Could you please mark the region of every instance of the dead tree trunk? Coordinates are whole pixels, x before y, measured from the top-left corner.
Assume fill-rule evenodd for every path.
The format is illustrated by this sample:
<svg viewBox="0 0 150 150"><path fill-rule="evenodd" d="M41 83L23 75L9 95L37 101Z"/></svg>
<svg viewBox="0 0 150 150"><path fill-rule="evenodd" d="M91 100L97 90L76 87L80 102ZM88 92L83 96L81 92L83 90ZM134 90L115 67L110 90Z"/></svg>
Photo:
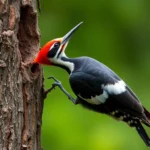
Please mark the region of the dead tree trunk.
<svg viewBox="0 0 150 150"><path fill-rule="evenodd" d="M41 120L43 105L43 79L42 69L38 66L33 66L32 61L35 55L39 49L39 34L37 22L36 0L0 0L0 150L41 150L40 135L41 137L41 128L42 118Z"/></svg>

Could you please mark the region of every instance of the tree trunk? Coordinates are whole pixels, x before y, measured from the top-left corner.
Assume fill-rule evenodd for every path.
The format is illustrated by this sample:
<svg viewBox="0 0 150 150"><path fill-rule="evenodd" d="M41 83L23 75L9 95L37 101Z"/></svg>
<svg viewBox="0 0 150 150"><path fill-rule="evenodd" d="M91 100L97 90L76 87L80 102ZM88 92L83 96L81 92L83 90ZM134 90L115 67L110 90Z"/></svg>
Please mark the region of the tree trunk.
<svg viewBox="0 0 150 150"><path fill-rule="evenodd" d="M41 134L42 114L44 96L43 95L43 78L42 69L37 65L33 65L32 62L35 55L39 49L39 35L37 18L36 5L36 0L0 0L0 150L41 150L41 142L40 138Z"/></svg>

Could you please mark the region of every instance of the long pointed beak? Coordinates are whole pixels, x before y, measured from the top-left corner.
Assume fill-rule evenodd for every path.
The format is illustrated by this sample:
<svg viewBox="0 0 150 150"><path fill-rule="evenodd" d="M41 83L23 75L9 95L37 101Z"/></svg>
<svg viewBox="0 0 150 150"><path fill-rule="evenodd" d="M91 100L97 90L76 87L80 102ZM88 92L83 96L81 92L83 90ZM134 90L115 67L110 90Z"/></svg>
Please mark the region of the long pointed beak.
<svg viewBox="0 0 150 150"><path fill-rule="evenodd" d="M81 22L78 24L67 33L62 39L61 45L62 44L63 44L67 43L73 34L80 26L83 22Z"/></svg>

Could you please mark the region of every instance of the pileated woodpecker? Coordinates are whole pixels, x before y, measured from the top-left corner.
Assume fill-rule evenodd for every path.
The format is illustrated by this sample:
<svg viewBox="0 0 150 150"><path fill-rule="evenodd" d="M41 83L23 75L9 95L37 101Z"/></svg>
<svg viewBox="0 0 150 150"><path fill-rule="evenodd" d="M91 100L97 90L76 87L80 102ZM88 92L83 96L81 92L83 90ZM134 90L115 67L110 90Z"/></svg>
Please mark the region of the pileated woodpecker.
<svg viewBox="0 0 150 150"><path fill-rule="evenodd" d="M72 98L70 94L65 90L59 81L52 77L56 82L55 82L54 86L59 86L62 91L71 99L73 103L78 104L78 103L90 109L100 113L106 114L112 117L125 122L131 127L135 127L138 133L141 137L147 146L150 147L150 139L147 134L142 125L142 123L150 127L150 114L143 106L135 94L129 87L119 76L106 66L100 62L92 58L86 56L75 58L70 58L66 56L65 52L68 42L72 35L78 28L82 23L81 22L68 32L64 37L55 39L50 41L46 44L43 47L39 52L37 56L33 62L45 65L52 65L60 67L66 70L70 74L69 79L70 85L77 98L76 100Z"/></svg>

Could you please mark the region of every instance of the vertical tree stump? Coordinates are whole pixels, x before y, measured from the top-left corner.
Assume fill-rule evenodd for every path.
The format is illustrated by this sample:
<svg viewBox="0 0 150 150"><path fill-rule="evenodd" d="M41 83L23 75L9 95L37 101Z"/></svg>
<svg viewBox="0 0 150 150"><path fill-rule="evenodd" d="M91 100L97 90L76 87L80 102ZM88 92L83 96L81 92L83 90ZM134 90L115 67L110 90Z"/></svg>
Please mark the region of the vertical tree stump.
<svg viewBox="0 0 150 150"><path fill-rule="evenodd" d="M44 100L43 93L43 76L42 69L37 65L33 66L32 62L35 55L39 49L39 36L37 16L36 7L36 0L0 0L0 150L41 150L41 132L43 101Z"/></svg>

